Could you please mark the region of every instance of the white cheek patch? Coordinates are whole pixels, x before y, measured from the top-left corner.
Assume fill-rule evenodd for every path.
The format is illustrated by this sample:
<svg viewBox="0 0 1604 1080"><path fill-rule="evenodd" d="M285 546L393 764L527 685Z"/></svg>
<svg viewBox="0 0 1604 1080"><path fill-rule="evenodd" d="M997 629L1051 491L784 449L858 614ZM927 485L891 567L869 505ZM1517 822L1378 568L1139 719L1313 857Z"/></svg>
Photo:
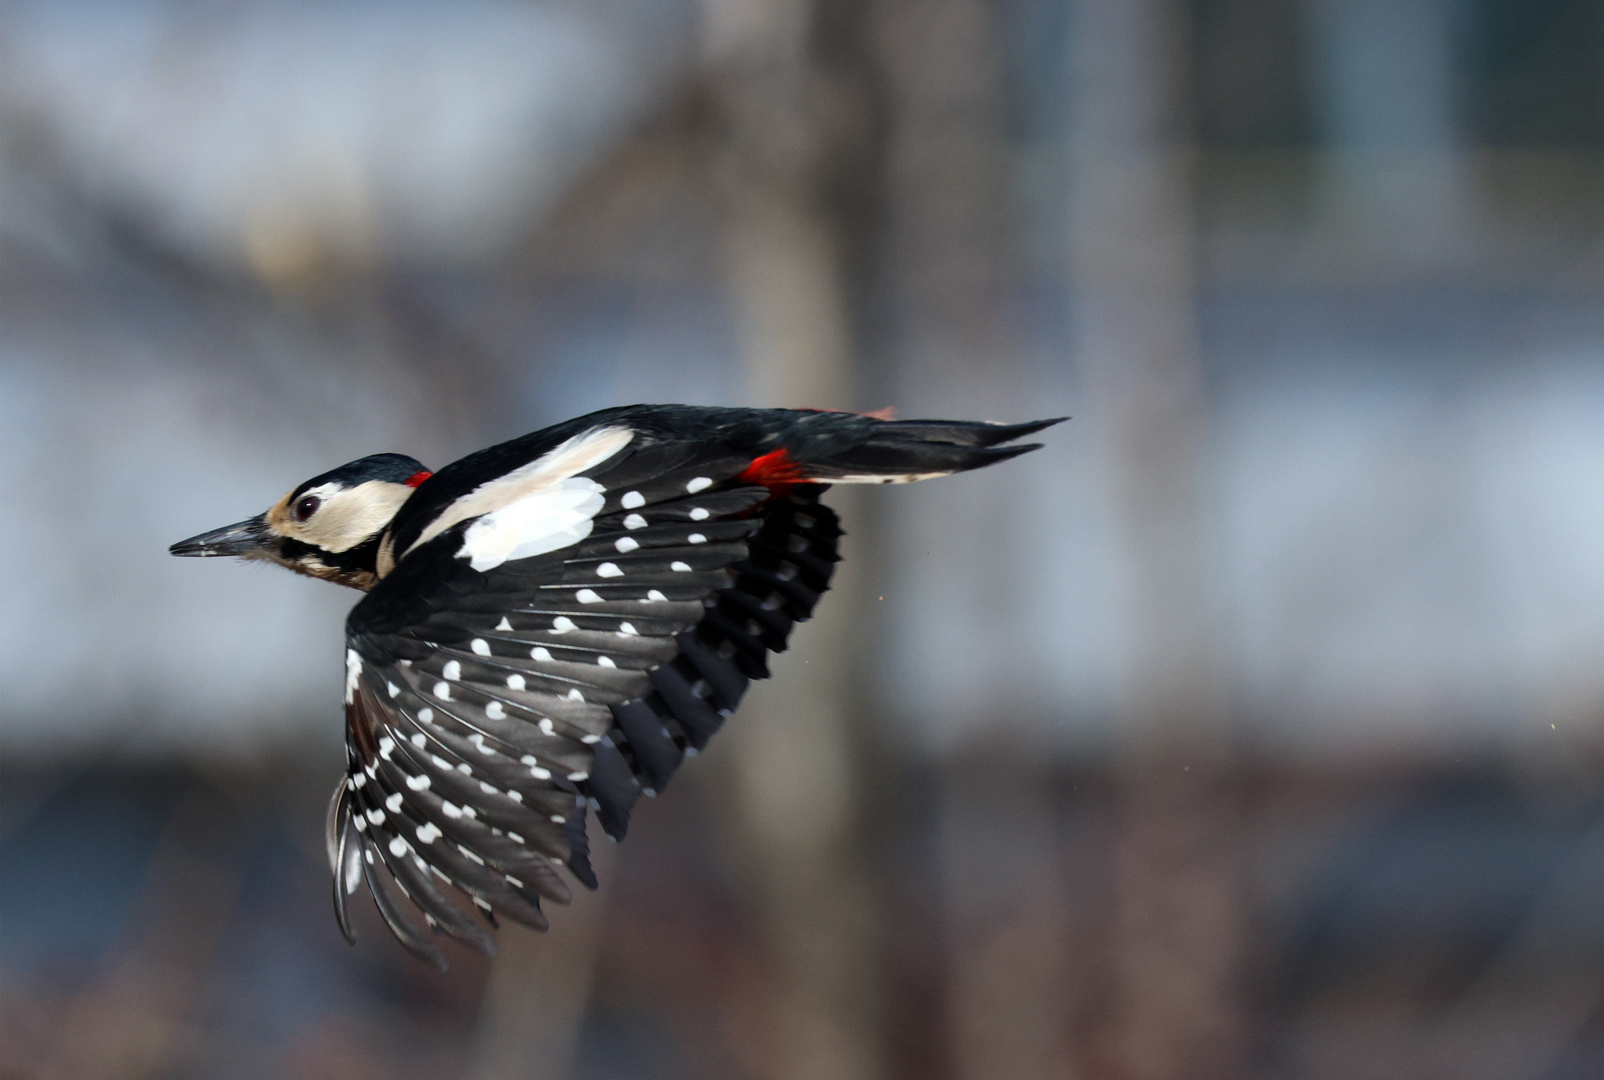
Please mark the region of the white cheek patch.
<svg viewBox="0 0 1604 1080"><path fill-rule="evenodd" d="M487 571L507 562L531 557L574 545L588 537L594 526L594 519L604 504L604 487L590 478L570 477L545 490L535 492L481 517L467 528L457 557L468 559L475 570Z"/></svg>

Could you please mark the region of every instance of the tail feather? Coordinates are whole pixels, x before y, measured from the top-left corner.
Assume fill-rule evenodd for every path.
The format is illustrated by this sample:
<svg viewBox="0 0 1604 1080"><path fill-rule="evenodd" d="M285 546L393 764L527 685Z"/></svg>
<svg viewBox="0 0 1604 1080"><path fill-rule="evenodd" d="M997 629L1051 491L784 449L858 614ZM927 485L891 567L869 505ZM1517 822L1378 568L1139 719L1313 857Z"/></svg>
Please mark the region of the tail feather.
<svg viewBox="0 0 1604 1080"><path fill-rule="evenodd" d="M947 443L960 446L989 447L1017 440L1063 422L1067 416L1017 424L1006 424L982 422L914 420L885 422L881 427L881 432L889 428L899 438L924 442Z"/></svg>
<svg viewBox="0 0 1604 1080"><path fill-rule="evenodd" d="M1042 444L999 445L1048 428L1066 418L1057 418L1012 425L1003 425L974 422L919 420L879 422L865 441L821 459L806 461L807 478L829 483L906 483L984 467L1039 449Z"/></svg>

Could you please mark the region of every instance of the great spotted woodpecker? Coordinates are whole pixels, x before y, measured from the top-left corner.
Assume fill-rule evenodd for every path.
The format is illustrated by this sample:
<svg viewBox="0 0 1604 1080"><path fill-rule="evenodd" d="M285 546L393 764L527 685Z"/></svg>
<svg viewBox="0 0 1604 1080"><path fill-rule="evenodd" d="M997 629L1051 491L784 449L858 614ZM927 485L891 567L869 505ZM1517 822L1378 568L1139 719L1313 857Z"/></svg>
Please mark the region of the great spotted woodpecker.
<svg viewBox="0 0 1604 1080"><path fill-rule="evenodd" d="M345 685L347 770L330 801L326 835L339 928L353 942L347 902L364 882L391 931L415 956L445 966L432 935L412 922L385 882L388 877L431 927L493 953L486 927L448 898L445 885L469 898L493 927L499 914L543 930L542 898L566 904L572 894L557 865L593 889L586 828L588 810L612 839L622 839L636 798L661 791L683 758L703 748L799 622L809 617L831 578L841 528L819 496L833 483L904 483L982 467L1037 449L1040 444L1006 445L1059 421L1017 424L885 419L843 412L638 406L603 410L472 454L433 473L403 454L369 456L305 481L261 515L172 545L173 555L258 558L367 592L348 617Z"/></svg>

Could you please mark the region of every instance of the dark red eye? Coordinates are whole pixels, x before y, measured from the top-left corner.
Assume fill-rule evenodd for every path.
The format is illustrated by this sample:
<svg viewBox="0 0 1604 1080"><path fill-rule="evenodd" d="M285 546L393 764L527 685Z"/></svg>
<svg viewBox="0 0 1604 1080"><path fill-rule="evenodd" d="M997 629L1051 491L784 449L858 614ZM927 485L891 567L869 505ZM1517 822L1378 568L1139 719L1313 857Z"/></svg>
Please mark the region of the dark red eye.
<svg viewBox="0 0 1604 1080"><path fill-rule="evenodd" d="M321 504L321 500L315 496L306 496L299 500L295 505L293 513L296 522L305 522L317 511Z"/></svg>

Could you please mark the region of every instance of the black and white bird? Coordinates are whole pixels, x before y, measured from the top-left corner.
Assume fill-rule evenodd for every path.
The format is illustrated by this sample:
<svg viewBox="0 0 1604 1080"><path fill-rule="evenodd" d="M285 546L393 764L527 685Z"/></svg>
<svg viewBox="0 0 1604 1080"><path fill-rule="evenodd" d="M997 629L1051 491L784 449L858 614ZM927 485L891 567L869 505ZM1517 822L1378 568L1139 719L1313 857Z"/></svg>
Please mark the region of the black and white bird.
<svg viewBox="0 0 1604 1080"><path fill-rule="evenodd" d="M604 410L476 452L433 473L399 453L366 457L305 481L261 515L175 544L172 554L267 560L366 592L347 618L345 688L347 769L329 804L327 839L339 928L353 942L347 901L365 883L390 930L411 953L444 967L433 933L444 932L490 953L495 946L484 925L448 897L459 892L494 926L499 915L545 930L541 899L567 904L572 895L558 865L587 887L597 886L588 858L587 813L618 841L639 794L660 792L683 759L704 747L799 621L807 620L829 583L842 530L819 496L833 483L901 484L990 465L1039 448L1014 442L1059 421L1017 424L887 419L844 412L637 406ZM417 926L385 881L421 912L428 929Z"/></svg>

